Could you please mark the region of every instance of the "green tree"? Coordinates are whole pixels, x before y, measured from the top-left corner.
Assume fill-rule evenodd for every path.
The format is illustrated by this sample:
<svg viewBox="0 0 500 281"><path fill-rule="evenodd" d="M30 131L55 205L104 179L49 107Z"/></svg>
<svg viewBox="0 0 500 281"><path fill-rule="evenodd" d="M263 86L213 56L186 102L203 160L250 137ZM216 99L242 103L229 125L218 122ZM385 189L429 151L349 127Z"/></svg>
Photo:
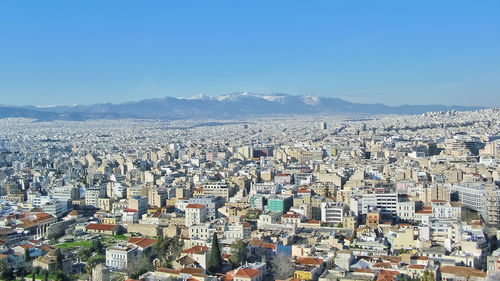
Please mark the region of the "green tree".
<svg viewBox="0 0 500 281"><path fill-rule="evenodd" d="M78 251L76 255L80 260L86 262L92 254L93 253L91 249L87 247L81 247Z"/></svg>
<svg viewBox="0 0 500 281"><path fill-rule="evenodd" d="M85 272L91 277L93 268L99 264L104 263L105 263L106 259L105 256L101 255L95 255L91 257L86 261Z"/></svg>
<svg viewBox="0 0 500 281"><path fill-rule="evenodd" d="M63 256L60 250L61 249L56 249L56 269L58 270L62 270L63 268Z"/></svg>
<svg viewBox="0 0 500 281"><path fill-rule="evenodd" d="M87 264L90 264L92 268L98 265L98 264L105 263L106 261L106 257L102 255L94 255L87 260Z"/></svg>
<svg viewBox="0 0 500 281"><path fill-rule="evenodd" d="M343 223L340 223L336 226L339 228L343 228Z"/></svg>
<svg viewBox="0 0 500 281"><path fill-rule="evenodd" d="M57 270L54 275L54 280L57 281L69 281L70 279L69 277L60 270Z"/></svg>
<svg viewBox="0 0 500 281"><path fill-rule="evenodd" d="M16 275L17 277L21 277L23 278L29 274L32 270L32 268L31 263L27 262L20 264L16 269Z"/></svg>
<svg viewBox="0 0 500 281"><path fill-rule="evenodd" d="M216 273L217 271L221 269L223 260L221 255L221 251L218 239L217 234L215 231L213 237L212 241L212 245L209 257L207 264L207 269L212 273Z"/></svg>
<svg viewBox="0 0 500 281"><path fill-rule="evenodd" d="M290 257L287 256L283 254L281 254L274 257L271 261L271 270L273 274L275 279L286 279L292 276L294 271L292 263Z"/></svg>
<svg viewBox="0 0 500 281"><path fill-rule="evenodd" d="M153 244L153 255L160 259L163 266L166 266L180 256L183 246L183 241L177 237L167 238L163 238L161 235L158 240Z"/></svg>
<svg viewBox="0 0 500 281"><path fill-rule="evenodd" d="M435 281L435 277L433 272L428 270L426 271L425 271L421 280L424 281Z"/></svg>
<svg viewBox="0 0 500 281"><path fill-rule="evenodd" d="M135 259L130 262L127 268L127 273L129 277L133 279L137 279L143 274L154 269L151 262L147 255L143 254L141 254Z"/></svg>
<svg viewBox="0 0 500 281"><path fill-rule="evenodd" d="M0 278L5 281L10 281L15 280L16 276L13 268L9 264L4 261L0 262Z"/></svg>
<svg viewBox="0 0 500 281"><path fill-rule="evenodd" d="M25 249L24 254L24 261L26 262L30 262L31 258L30 259L29 249Z"/></svg>
<svg viewBox="0 0 500 281"><path fill-rule="evenodd" d="M326 198L330 198L331 197L331 193L329 187L326 187L325 190L325 196Z"/></svg>
<svg viewBox="0 0 500 281"><path fill-rule="evenodd" d="M231 255L230 259L233 264L237 266L241 265L246 262L248 253L248 250L244 241L240 240L237 240L231 244Z"/></svg>
<svg viewBox="0 0 500 281"><path fill-rule="evenodd" d="M105 248L102 243L100 239L95 239L91 241L91 244L90 251L94 253L103 254L105 253Z"/></svg>

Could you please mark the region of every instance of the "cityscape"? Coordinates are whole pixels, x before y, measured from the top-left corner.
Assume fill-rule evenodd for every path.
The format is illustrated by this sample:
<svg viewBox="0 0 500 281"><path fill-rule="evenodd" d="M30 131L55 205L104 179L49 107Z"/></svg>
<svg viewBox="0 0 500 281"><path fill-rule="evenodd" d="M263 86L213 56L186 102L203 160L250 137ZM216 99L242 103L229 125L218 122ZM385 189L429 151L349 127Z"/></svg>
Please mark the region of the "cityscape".
<svg viewBox="0 0 500 281"><path fill-rule="evenodd" d="M2 198L1 231L3 274L32 274L27 278L76 278L80 280L285 280L435 280L486 280L500 270L500 253L497 238L500 234L500 169L500 109L484 109L464 112L448 111L411 115L359 117L324 117L264 118L233 120L185 120L163 121L139 120L53 121L42 122L24 118L0 119L0 154Z"/></svg>
<svg viewBox="0 0 500 281"><path fill-rule="evenodd" d="M0 1L0 281L493 281L500 279L500 1L427 0L413 1L312 1L282 0L264 1L178 0L37 1Z"/></svg>

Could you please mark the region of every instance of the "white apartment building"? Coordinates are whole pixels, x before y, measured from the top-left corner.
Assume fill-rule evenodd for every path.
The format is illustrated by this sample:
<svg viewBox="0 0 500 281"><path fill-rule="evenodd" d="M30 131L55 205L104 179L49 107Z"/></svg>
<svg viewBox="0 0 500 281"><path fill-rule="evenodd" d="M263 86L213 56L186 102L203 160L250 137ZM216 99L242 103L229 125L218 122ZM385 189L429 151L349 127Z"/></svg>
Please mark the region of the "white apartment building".
<svg viewBox="0 0 500 281"><path fill-rule="evenodd" d="M215 183L204 184L203 187L203 195L211 195L216 197L219 196L224 198L229 201L230 193L230 188L228 184L224 182L213 182Z"/></svg>
<svg viewBox="0 0 500 281"><path fill-rule="evenodd" d="M337 224L342 223L345 215L348 210L348 208L344 203L340 202L323 202L321 205L321 221L326 223L330 223Z"/></svg>
<svg viewBox="0 0 500 281"><path fill-rule="evenodd" d="M448 203L449 202L437 201L433 201L431 205L432 209L432 216L436 219L443 219L450 220L448 219L459 220L461 217L461 212L462 208L461 205Z"/></svg>
<svg viewBox="0 0 500 281"><path fill-rule="evenodd" d="M207 221L207 215L208 211L206 207L206 206L199 204L188 204L186 207L185 218L186 222L186 226L191 226L197 224L203 223Z"/></svg>
<svg viewBox="0 0 500 281"><path fill-rule="evenodd" d="M248 222L244 222L239 224L228 224L224 233L224 237L227 239L240 239L242 240L250 237L251 235L251 226Z"/></svg>
<svg viewBox="0 0 500 281"><path fill-rule="evenodd" d="M213 225L209 223L199 223L201 224L197 224L189 226L189 238L195 240L207 240L213 237L213 233L217 230L213 226Z"/></svg>
<svg viewBox="0 0 500 281"><path fill-rule="evenodd" d="M379 210L382 215L390 215L394 216L397 214L397 210L398 194L396 193L377 193L375 194L364 194L361 199L361 214L365 214L371 209L375 208Z"/></svg>
<svg viewBox="0 0 500 281"><path fill-rule="evenodd" d="M98 199L104 196L106 192L105 188L103 188L99 186L94 186L96 187L90 187L86 188L85 193L85 204L91 206L98 208Z"/></svg>
<svg viewBox="0 0 500 281"><path fill-rule="evenodd" d="M130 245L125 247L111 247L106 250L106 266L116 269L127 269L129 262L137 256L138 252L138 247L134 245Z"/></svg>
<svg viewBox="0 0 500 281"><path fill-rule="evenodd" d="M415 217L415 201L411 200L402 200L397 202L397 209L396 213L399 218L403 220L413 220Z"/></svg>

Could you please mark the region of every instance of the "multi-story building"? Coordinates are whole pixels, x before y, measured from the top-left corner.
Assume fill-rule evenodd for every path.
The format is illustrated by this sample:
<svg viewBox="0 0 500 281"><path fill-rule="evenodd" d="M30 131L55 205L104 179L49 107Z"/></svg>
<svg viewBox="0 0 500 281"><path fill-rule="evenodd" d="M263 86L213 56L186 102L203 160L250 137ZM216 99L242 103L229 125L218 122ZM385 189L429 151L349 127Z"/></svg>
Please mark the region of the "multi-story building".
<svg viewBox="0 0 500 281"><path fill-rule="evenodd" d="M396 213L399 219L406 220L413 220L415 216L415 201L411 200L410 200L406 197L401 197L397 203L397 209Z"/></svg>
<svg viewBox="0 0 500 281"><path fill-rule="evenodd" d="M162 188L150 187L148 191L148 202L150 206L162 207L165 206L168 196L167 190L164 188Z"/></svg>
<svg viewBox="0 0 500 281"><path fill-rule="evenodd" d="M53 200L43 205L42 208L43 212L50 214L59 218L65 213L68 211L68 203L67 201Z"/></svg>
<svg viewBox="0 0 500 281"><path fill-rule="evenodd" d="M211 195L216 197L219 196L224 198L227 200L229 200L231 188L226 182L213 182L215 183L210 183L204 184L202 188L203 190L203 195Z"/></svg>
<svg viewBox="0 0 500 281"><path fill-rule="evenodd" d="M115 269L121 270L126 269L131 261L135 259L138 253L138 247L134 245L130 245L125 247L120 247L118 246L107 248L106 253L106 266Z"/></svg>
<svg viewBox="0 0 500 281"><path fill-rule="evenodd" d="M112 210L112 207L113 199L109 198L105 197L107 198L98 198L98 208L102 210L108 211L108 212Z"/></svg>
<svg viewBox="0 0 500 281"><path fill-rule="evenodd" d="M189 226L189 238L191 239L198 240L208 240L213 237L213 233L216 232L216 229L212 224L208 223L198 223L200 224L196 224Z"/></svg>
<svg viewBox="0 0 500 281"><path fill-rule="evenodd" d="M197 224L203 223L207 221L207 215L208 211L205 205L197 204L188 204L186 207L185 218L186 222L186 226L191 226Z"/></svg>
<svg viewBox="0 0 500 281"><path fill-rule="evenodd" d="M323 202L321 208L321 221L327 223L338 224L343 222L343 219L346 214L348 210L348 206L341 202Z"/></svg>
<svg viewBox="0 0 500 281"><path fill-rule="evenodd" d="M76 200L79 199L79 194L78 187L72 186L63 186L61 187L55 187L52 192L52 197L56 199L72 200Z"/></svg>
<svg viewBox="0 0 500 281"><path fill-rule="evenodd" d="M226 229L224 232L224 237L227 239L237 239L242 240L250 237L251 235L251 225L247 222L242 222L244 223L226 225Z"/></svg>
<svg viewBox="0 0 500 281"><path fill-rule="evenodd" d="M224 206L225 200L223 197L218 197L212 196L208 195L210 196L199 196L193 197L188 200L188 204L199 204L204 205L207 209L207 220L213 220L219 217L218 209L223 206Z"/></svg>
<svg viewBox="0 0 500 281"><path fill-rule="evenodd" d="M472 182L470 183L465 183L455 184L451 186L452 192L458 193L458 197L460 202L465 205L469 208L478 212L482 212L485 205L484 198L486 186L483 182Z"/></svg>
<svg viewBox="0 0 500 281"><path fill-rule="evenodd" d="M500 224L500 189L493 185L487 185L485 191L485 197L484 202L485 208L483 209L482 216L486 223L486 224L490 225L499 226Z"/></svg>
<svg viewBox="0 0 500 281"><path fill-rule="evenodd" d="M105 196L106 190L106 189L100 186L95 186L91 187L87 187L85 191L85 205L93 206L97 208L98 208L98 199Z"/></svg>
<svg viewBox="0 0 500 281"><path fill-rule="evenodd" d="M311 206L311 214L308 214L310 218L311 219L316 220L320 220L321 218L321 204L325 201L324 197L319 196L303 195L293 198L293 205L295 208L299 208L307 204Z"/></svg>
<svg viewBox="0 0 500 281"><path fill-rule="evenodd" d="M148 203L148 201L146 197L144 196L134 196L129 199L128 208L130 209L134 209L138 211L138 217L141 218L143 214L147 213Z"/></svg>
<svg viewBox="0 0 500 281"><path fill-rule="evenodd" d="M375 208L379 210L382 216L387 215L393 216L397 215L397 210L398 194L394 193L378 193L374 194L364 194L360 200L362 200L361 214L366 214L370 209Z"/></svg>
<svg viewBox="0 0 500 281"><path fill-rule="evenodd" d="M267 209L272 212L277 212L286 213L292 207L293 201L293 200L292 196L278 195L274 195L276 196L269 197L268 200L267 205Z"/></svg>
<svg viewBox="0 0 500 281"><path fill-rule="evenodd" d="M461 217L462 205L455 202L451 203L435 200L434 200L431 205L432 209L432 217L439 220L439 219L443 219L447 220L450 219L455 220L459 220Z"/></svg>

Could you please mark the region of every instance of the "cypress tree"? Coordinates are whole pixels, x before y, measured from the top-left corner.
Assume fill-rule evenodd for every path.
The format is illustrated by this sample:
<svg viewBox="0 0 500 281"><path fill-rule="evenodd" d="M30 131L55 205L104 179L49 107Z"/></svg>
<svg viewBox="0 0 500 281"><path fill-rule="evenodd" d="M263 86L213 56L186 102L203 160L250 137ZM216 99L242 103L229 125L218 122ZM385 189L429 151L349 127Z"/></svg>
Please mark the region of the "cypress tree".
<svg viewBox="0 0 500 281"><path fill-rule="evenodd" d="M212 241L212 247L210 253L209 259L207 265L207 267L208 271L214 273L221 269L222 265L222 259L220 247L217 235L218 234L214 232L213 238Z"/></svg>

